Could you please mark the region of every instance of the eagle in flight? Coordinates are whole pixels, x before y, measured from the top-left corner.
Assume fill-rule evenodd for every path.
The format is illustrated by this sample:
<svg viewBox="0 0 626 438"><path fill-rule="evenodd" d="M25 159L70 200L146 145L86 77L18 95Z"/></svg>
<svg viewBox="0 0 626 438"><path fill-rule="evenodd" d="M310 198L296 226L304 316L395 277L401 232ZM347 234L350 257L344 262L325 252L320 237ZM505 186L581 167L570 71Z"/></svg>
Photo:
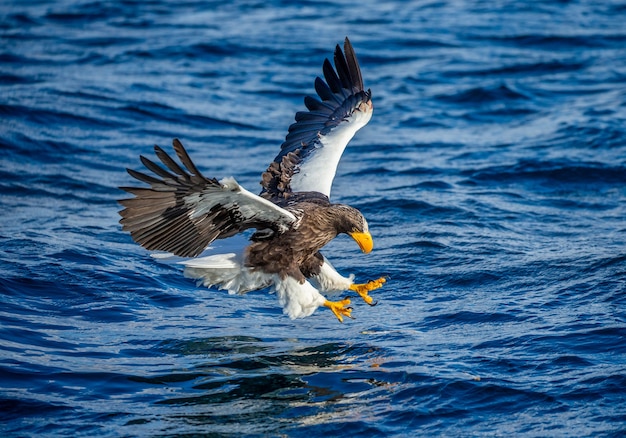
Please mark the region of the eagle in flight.
<svg viewBox="0 0 626 438"><path fill-rule="evenodd" d="M323 64L324 79L316 77L315 89L319 99L307 95L304 101L308 111L297 112L280 152L262 175L260 195L255 195L242 187L231 177L220 180L203 176L191 159L180 141L176 138L172 144L181 165L157 145L155 152L162 166L140 155L141 162L154 176L127 168L130 175L151 187L120 187L135 197L119 201L124 208L120 213L123 230L130 232L134 241L149 250L167 252L153 255L158 258L174 258L185 267L184 275L208 287L213 286L240 294L272 286L285 313L292 319L310 316L320 305L329 308L340 321L351 316L350 298L331 302L323 295L351 291L357 292L367 304L375 304L368 292L381 287L385 281L385 277L359 284L353 282L354 276L344 277L336 271L319 250L338 235L344 233L352 237L365 254L374 248L366 219L358 210L347 205L331 203L329 197L338 163L347 144L358 130L368 123L373 113L371 91L364 89L360 68L350 41L346 37L343 52L338 44L334 53L335 70L327 58ZM217 239L229 238L248 229L255 229L243 246L229 253L210 254L209 245Z"/></svg>

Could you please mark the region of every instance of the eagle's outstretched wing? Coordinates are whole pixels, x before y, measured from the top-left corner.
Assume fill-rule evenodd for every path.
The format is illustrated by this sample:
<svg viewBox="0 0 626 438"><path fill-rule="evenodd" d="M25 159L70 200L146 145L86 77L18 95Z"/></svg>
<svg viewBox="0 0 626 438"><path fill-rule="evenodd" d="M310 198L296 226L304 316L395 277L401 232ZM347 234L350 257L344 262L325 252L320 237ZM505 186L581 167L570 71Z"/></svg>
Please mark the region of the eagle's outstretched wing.
<svg viewBox="0 0 626 438"><path fill-rule="evenodd" d="M129 174L140 181L150 184L150 188L121 187L136 197L119 201L126 208L120 212L123 230L129 231L134 240L147 249L165 251L184 257L194 257L200 254L213 240L232 236L248 228L266 229L281 233L288 229L297 219L292 213L244 189L232 178L226 178L220 181L204 177L194 165L180 141L175 139L172 144L186 171L159 147L155 146L155 153L168 170L141 156L142 164L159 178L129 169Z"/></svg>
<svg viewBox="0 0 626 438"><path fill-rule="evenodd" d="M329 197L332 184L340 158L347 144L358 130L369 122L373 111L370 90L364 90L359 64L350 42L347 37L344 44L344 53L338 44L334 54L335 71L327 58L323 65L325 81L318 77L315 82L315 89L321 100L307 96L304 102L309 111L298 112L295 117L296 122L290 126L285 142L281 145L281 151L263 174L261 183L263 187L261 196L278 202L289 197L292 192L319 192Z"/></svg>

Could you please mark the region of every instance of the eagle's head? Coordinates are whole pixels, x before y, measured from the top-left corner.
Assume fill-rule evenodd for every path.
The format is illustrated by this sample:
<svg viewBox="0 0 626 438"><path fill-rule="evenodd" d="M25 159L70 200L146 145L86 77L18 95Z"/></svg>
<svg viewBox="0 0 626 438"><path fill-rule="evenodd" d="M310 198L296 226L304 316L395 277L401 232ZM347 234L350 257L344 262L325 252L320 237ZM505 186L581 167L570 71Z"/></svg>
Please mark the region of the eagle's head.
<svg viewBox="0 0 626 438"><path fill-rule="evenodd" d="M360 211L347 205L335 205L337 216L337 220L336 224L337 230L337 234L345 233L352 237L356 241L360 248L365 253L369 253L373 248L373 240L369 230L368 224L365 218Z"/></svg>

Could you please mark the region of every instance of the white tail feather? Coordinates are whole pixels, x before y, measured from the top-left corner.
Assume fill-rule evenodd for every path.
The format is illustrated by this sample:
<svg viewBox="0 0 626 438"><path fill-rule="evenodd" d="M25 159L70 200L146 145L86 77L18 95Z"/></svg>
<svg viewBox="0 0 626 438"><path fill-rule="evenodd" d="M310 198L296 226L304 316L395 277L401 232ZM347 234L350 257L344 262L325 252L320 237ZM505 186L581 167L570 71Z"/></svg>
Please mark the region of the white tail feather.
<svg viewBox="0 0 626 438"><path fill-rule="evenodd" d="M233 253L226 254L217 254L179 262L185 266L184 273L185 277L198 280L198 284L206 287L210 287L214 286L226 290L231 294L242 294L247 292L264 288L272 284L272 276L267 274L252 270L244 265L241 255Z"/></svg>

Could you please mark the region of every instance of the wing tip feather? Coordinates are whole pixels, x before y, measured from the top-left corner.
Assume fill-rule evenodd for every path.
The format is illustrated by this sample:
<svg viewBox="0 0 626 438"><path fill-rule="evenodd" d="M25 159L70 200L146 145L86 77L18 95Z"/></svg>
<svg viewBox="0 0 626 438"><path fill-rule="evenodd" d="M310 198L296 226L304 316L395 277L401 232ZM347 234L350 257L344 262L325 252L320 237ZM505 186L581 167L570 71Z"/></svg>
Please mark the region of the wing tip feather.
<svg viewBox="0 0 626 438"><path fill-rule="evenodd" d="M323 62L322 67L323 77L316 77L314 83L316 93L320 100L312 96L306 96L304 100L307 111L296 111L295 122L290 125L280 152L273 160L278 169L274 169L271 164L263 175L261 183L263 187L262 194L266 197L286 198L286 193L282 190L278 190L279 179L287 181L287 188L292 177L298 173L298 167L307 160L314 152L312 145L316 145L320 142L319 137L324 136L342 124L356 111L361 111L365 109L363 103L371 108L371 90L364 90L360 67L350 39L346 36L343 42L343 50L341 44L336 44L333 58L334 64L326 57ZM287 154L297 154L297 162L293 166L282 166L282 160ZM359 126L355 125L355 131L370 120L360 117ZM344 148L345 144L341 143L338 147ZM270 182L271 177L277 181Z"/></svg>

